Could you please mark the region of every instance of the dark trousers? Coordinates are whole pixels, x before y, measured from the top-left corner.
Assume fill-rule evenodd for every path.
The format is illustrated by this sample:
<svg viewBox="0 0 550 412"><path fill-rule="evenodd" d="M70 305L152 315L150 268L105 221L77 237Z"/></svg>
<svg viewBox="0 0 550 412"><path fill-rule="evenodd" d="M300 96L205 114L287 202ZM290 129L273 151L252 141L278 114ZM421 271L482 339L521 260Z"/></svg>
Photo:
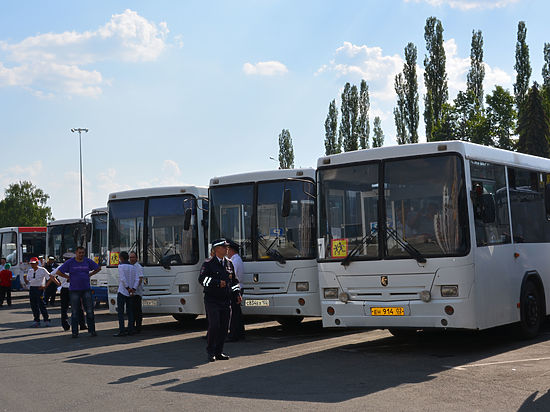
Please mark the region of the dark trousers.
<svg viewBox="0 0 550 412"><path fill-rule="evenodd" d="M61 315L61 319L62 325L68 322L68 309L70 305L70 293L68 288L61 288L60 295ZM78 306L79 312L79 323L81 327L86 326L82 305L81 301Z"/></svg>
<svg viewBox="0 0 550 412"><path fill-rule="evenodd" d="M142 297L139 295L135 295L131 298L132 302L132 305L134 317L134 324L137 331L140 331L142 326L142 321L143 317L142 310Z"/></svg>
<svg viewBox="0 0 550 412"><path fill-rule="evenodd" d="M231 339L240 339L244 337L245 330L244 327L244 323L242 314L241 305L237 303L237 298L232 296L231 303L231 316L230 320L229 333L228 337Z"/></svg>
<svg viewBox="0 0 550 412"><path fill-rule="evenodd" d="M45 321L48 321L49 319L48 313L43 300L43 290L41 287L31 286L29 289L29 293L30 303L34 318L34 322L40 322L40 313L41 313Z"/></svg>
<svg viewBox="0 0 550 412"><path fill-rule="evenodd" d="M71 314L71 329L73 335L77 335L80 317L80 301L82 300L83 307L86 314L86 318L88 327L88 331L91 333L95 332L95 321L93 307L93 301L92 297L91 290L70 290Z"/></svg>
<svg viewBox="0 0 550 412"><path fill-rule="evenodd" d="M52 306L54 306L55 302L55 298L57 291L57 286L56 284L52 282L46 288L44 294L44 302L47 306L49 302Z"/></svg>
<svg viewBox="0 0 550 412"><path fill-rule="evenodd" d="M0 306L2 306L4 302L5 297L6 298L8 307L9 305L10 307L12 303L11 298L11 287L0 286Z"/></svg>
<svg viewBox="0 0 550 412"><path fill-rule="evenodd" d="M230 317L230 302L224 303L213 302L205 300L205 307L208 321L207 344L207 351L209 355L218 355L222 353L228 329Z"/></svg>
<svg viewBox="0 0 550 412"><path fill-rule="evenodd" d="M133 325L134 321L133 304L132 297L127 297L121 293L117 293L117 309L119 325L119 332L124 334L125 330L124 326L125 322L124 315L125 307L128 318L128 333L134 333L134 327Z"/></svg>

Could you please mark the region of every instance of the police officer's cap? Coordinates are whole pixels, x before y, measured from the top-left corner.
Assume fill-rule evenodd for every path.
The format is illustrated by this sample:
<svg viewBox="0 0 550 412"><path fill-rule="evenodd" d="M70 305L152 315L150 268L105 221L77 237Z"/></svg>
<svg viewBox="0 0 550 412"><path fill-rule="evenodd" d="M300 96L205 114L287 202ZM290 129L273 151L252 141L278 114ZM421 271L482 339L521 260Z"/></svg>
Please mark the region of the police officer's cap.
<svg viewBox="0 0 550 412"><path fill-rule="evenodd" d="M225 238L219 238L221 239L217 239L212 242L212 247L214 248L218 246L228 246L229 244L226 240Z"/></svg>

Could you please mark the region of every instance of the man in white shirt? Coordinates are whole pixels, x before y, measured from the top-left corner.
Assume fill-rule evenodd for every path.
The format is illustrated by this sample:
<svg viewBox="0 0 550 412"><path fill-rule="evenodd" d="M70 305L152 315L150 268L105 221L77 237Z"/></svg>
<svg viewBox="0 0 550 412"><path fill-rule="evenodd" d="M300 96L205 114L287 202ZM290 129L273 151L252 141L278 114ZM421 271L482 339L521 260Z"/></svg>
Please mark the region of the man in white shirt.
<svg viewBox="0 0 550 412"><path fill-rule="evenodd" d="M32 312L33 312L34 320L32 327L40 327L40 313L42 314L45 326L49 326L50 325L48 313L43 300L43 295L46 284L46 280L49 280L53 278L45 268L39 266L39 262L38 258L34 257L29 260L31 267L24 276L24 282L29 288L29 295Z"/></svg>
<svg viewBox="0 0 550 412"><path fill-rule="evenodd" d="M138 278L138 285L135 293L132 299L134 313L135 333L140 333L141 331L143 315L142 314L142 307L143 285L143 268L138 261L137 252L129 252L129 259L130 263L136 268L136 274Z"/></svg>
<svg viewBox="0 0 550 412"><path fill-rule="evenodd" d="M244 321L242 316L241 305L236 299L231 299L231 315L228 336L226 340L232 342L244 339L245 335ZM230 240L228 250L227 256L232 262L234 267L235 275L238 281L241 292L242 294L242 278L244 274L244 267L243 262L238 252L240 248L236 242Z"/></svg>
<svg viewBox="0 0 550 412"><path fill-rule="evenodd" d="M134 334L134 316L131 298L134 296L138 286L139 279L135 267L129 263L129 256L127 252L123 251L119 253L119 263L118 267L119 277L119 286L117 296L117 309L119 324L119 332L113 336L120 337ZM126 331L124 324L124 315L125 307L128 318L128 330Z"/></svg>

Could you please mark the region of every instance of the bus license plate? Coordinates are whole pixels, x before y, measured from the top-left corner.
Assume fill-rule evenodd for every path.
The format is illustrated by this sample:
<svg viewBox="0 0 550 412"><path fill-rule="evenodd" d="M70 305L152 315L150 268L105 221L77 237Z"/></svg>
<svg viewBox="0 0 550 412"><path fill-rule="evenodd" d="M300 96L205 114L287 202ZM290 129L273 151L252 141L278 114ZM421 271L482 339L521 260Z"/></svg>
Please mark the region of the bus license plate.
<svg viewBox="0 0 550 412"><path fill-rule="evenodd" d="M371 316L404 316L404 308L402 307L371 307Z"/></svg>
<svg viewBox="0 0 550 412"><path fill-rule="evenodd" d="M158 306L159 304L159 303L158 299L142 299L142 306Z"/></svg>
<svg viewBox="0 0 550 412"><path fill-rule="evenodd" d="M256 299L251 300L247 299L246 301L245 299L245 305L246 307L259 306L269 306L269 300L265 300L261 299L262 300Z"/></svg>

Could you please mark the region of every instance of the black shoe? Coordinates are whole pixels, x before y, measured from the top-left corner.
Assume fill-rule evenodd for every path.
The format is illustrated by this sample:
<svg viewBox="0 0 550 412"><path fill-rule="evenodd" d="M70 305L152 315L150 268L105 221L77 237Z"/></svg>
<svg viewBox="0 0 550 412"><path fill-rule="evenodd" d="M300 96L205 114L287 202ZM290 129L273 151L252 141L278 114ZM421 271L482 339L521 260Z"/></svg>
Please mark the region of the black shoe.
<svg viewBox="0 0 550 412"><path fill-rule="evenodd" d="M229 337L227 338L226 338L225 342L235 342L239 340L238 338L233 337Z"/></svg>
<svg viewBox="0 0 550 412"><path fill-rule="evenodd" d="M118 333L113 335L113 337L122 337L127 336L126 332L120 332Z"/></svg>
<svg viewBox="0 0 550 412"><path fill-rule="evenodd" d="M70 325L66 322L64 323L62 323L62 328L63 326L64 331L68 331L70 329Z"/></svg>
<svg viewBox="0 0 550 412"><path fill-rule="evenodd" d="M87 325L80 325L80 330L87 330L88 329Z"/></svg>
<svg viewBox="0 0 550 412"><path fill-rule="evenodd" d="M98 337L97 332L93 331L92 333L91 331L91 336L93 337L97 337L97 335Z"/></svg>
<svg viewBox="0 0 550 412"><path fill-rule="evenodd" d="M216 361L217 360L228 360L231 358L227 355L222 353L215 356Z"/></svg>
<svg viewBox="0 0 550 412"><path fill-rule="evenodd" d="M216 356L214 355L209 355L207 356L208 362L214 362L216 360Z"/></svg>
<svg viewBox="0 0 550 412"><path fill-rule="evenodd" d="M73 338L78 338L78 334L74 334L73 332L72 337Z"/></svg>

